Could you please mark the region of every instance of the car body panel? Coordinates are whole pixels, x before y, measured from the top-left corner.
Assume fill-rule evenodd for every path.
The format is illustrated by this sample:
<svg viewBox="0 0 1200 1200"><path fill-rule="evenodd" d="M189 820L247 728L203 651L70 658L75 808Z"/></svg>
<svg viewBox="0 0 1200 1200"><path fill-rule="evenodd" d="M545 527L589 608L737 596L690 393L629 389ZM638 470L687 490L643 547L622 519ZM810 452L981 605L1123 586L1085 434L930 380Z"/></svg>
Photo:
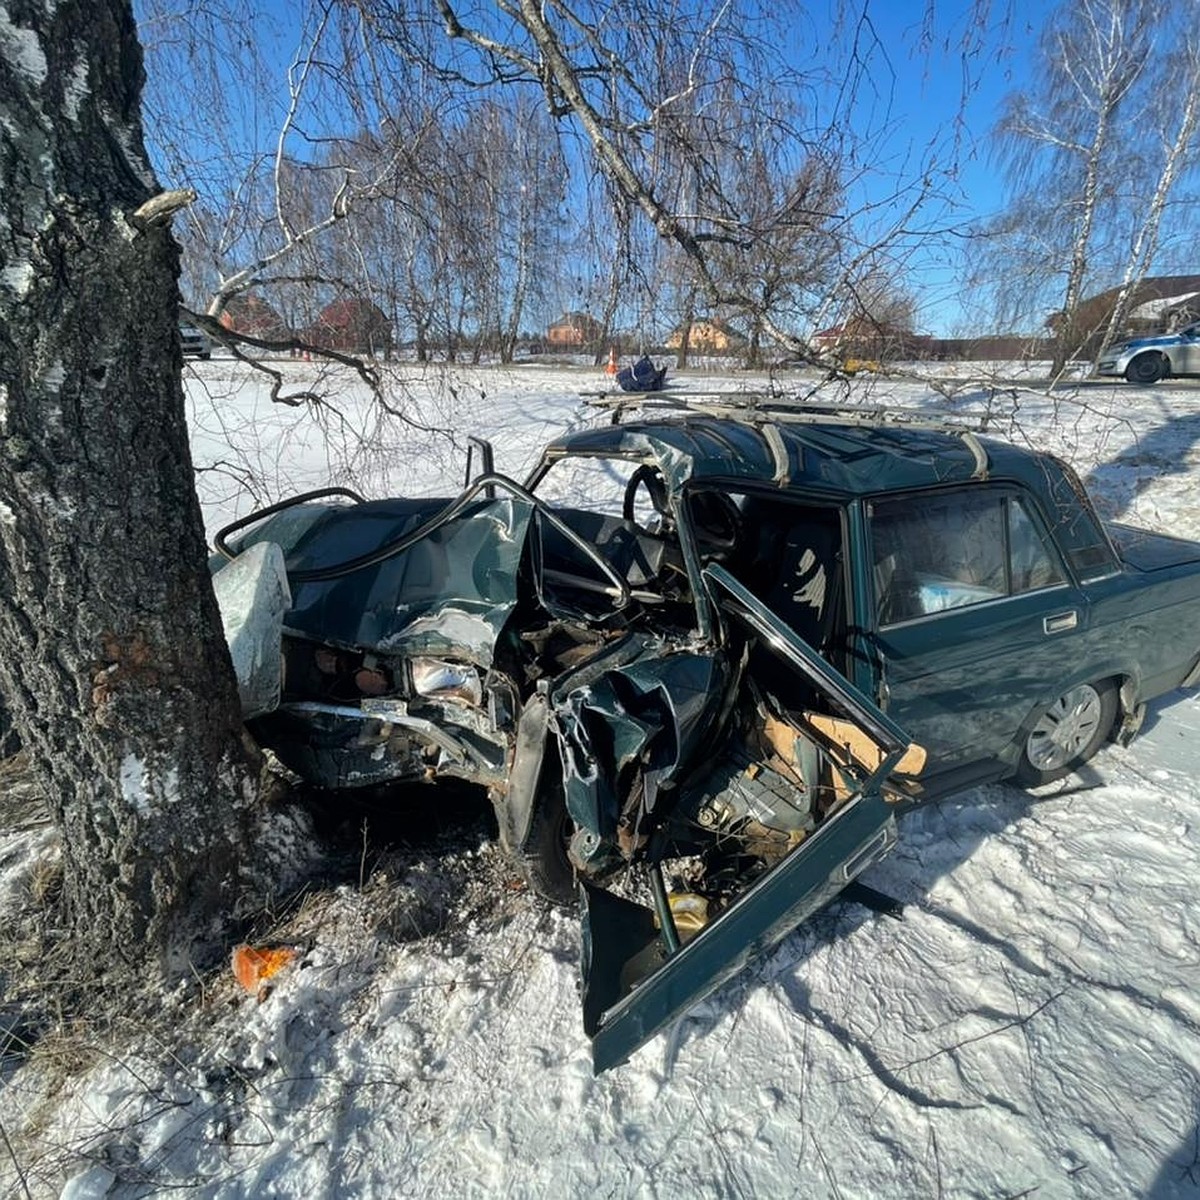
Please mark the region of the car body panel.
<svg viewBox="0 0 1200 1200"><path fill-rule="evenodd" d="M179 333L182 352L186 356L192 355L206 360L211 356L212 342L208 335L191 323L181 322L179 326Z"/></svg>
<svg viewBox="0 0 1200 1200"><path fill-rule="evenodd" d="M576 431L547 444L543 464L530 477L530 487L540 479L548 462L574 456L627 457L651 462L661 470L672 492L688 480L758 480L782 486L811 487L825 495L848 496L864 493L881 484L899 489L928 483L934 459L945 482L969 479L976 468L976 458L960 439L935 432L909 431L906 439L889 429L822 426L799 430L784 426L743 424L711 417L701 417L685 421L635 422ZM1001 454L1007 456L1003 443L996 444Z"/></svg>
<svg viewBox="0 0 1200 1200"><path fill-rule="evenodd" d="M883 663L888 712L924 744L943 770L990 758L1005 760L1029 714L1046 704L1047 679L1059 681L1063 664L1077 654L1089 621L1089 605L1074 588L1055 588L1052 596L1038 592L935 614L925 619L879 631L878 650ZM1051 613L1075 613L1077 623L1059 632L1047 632L1044 623Z"/></svg>
<svg viewBox="0 0 1200 1200"><path fill-rule="evenodd" d="M270 516L239 544L242 551L273 543L281 548L292 585L292 604L284 623L287 666L283 699L276 710L259 715L251 730L300 776L324 788L362 787L425 776L431 770L494 786L504 782L511 720L496 720L497 712L511 707L508 696L486 693L484 680L518 599L517 572L532 510L527 503L507 497L478 501L401 552L332 579L304 578L419 529L446 504L439 500L300 505ZM397 696L392 685L355 689L350 679L362 671L393 684L403 675L409 695ZM312 660L331 659L322 687L313 686Z"/></svg>
<svg viewBox="0 0 1200 1200"><path fill-rule="evenodd" d="M669 956L650 911L599 889L586 888L583 904L583 944L581 970L584 979L585 1031L592 1039L594 1071L598 1074L627 1060L639 1047L778 943L806 919L838 895L857 875L888 852L895 840L894 814L877 792L853 799L786 860L760 879L699 935Z"/></svg>
<svg viewBox="0 0 1200 1200"><path fill-rule="evenodd" d="M326 641L382 651L432 655L454 652L484 667L490 665L494 646L518 601L517 571L532 509L519 500L506 497L479 501L402 552L338 578L297 582L286 625L294 632ZM290 510L269 519L255 531L253 540L274 540L283 548L289 573L317 571L371 550L384 540L400 537L418 528L445 505L445 501L388 500L354 505L309 505L304 513Z"/></svg>
<svg viewBox="0 0 1200 1200"><path fill-rule="evenodd" d="M1200 655L1200 544L1117 525L1102 527L1081 492L1076 494L1074 475L1046 456L1041 488L1035 490L1014 480L988 479L986 487L1012 490L1037 516L1040 532L1057 550L1063 581L1055 586L933 613L905 623L881 627L872 602L861 612L871 630L863 656L874 677L868 689L930 752L932 763L924 781L927 796L957 789L969 781L1000 778L1014 770L1030 728L1056 698L1078 684L1108 681L1120 689L1127 712L1180 685ZM948 491L934 488L906 494L915 502ZM862 587L872 590L870 558L861 564ZM863 549L870 545L870 504L865 505Z"/></svg>
<svg viewBox="0 0 1200 1200"><path fill-rule="evenodd" d="M281 698L282 680L282 639L284 620L292 601L283 554L279 546L267 540L250 547L214 576L214 588L222 618L223 630L238 683L242 713L246 720L277 710Z"/></svg>
<svg viewBox="0 0 1200 1200"><path fill-rule="evenodd" d="M1123 562L1138 571L1149 572L1178 568L1186 568L1200 560L1200 543L1115 522L1109 522L1107 528Z"/></svg>
<svg viewBox="0 0 1200 1200"><path fill-rule="evenodd" d="M1133 682L1132 703L1141 703L1180 686L1200 650L1200 557L1147 571L1128 563L1119 573L1087 586L1091 607L1091 620L1080 657L1071 664L1075 674L1092 672L1094 678L1124 678ZM1197 556L1200 551L1194 546L1190 553Z"/></svg>
<svg viewBox="0 0 1200 1200"><path fill-rule="evenodd" d="M900 619L885 620L885 597L879 593L877 576L868 585L877 595L868 615L875 643L870 658L878 673L876 693L886 700L887 710L927 747L936 764L930 775L953 774L973 764L1015 765L1020 737L1030 718L1060 693L1047 694L1047 680L1057 687L1066 660L1077 659L1090 621L1090 607L1051 535L1051 522L1035 494L1011 482L991 479L965 487L878 496L867 504L866 534L877 562L881 553L873 538L876 512L937 512L955 521L970 520L970 506L982 502L976 514L997 516L996 548L1008 555L1011 537L1003 528L1011 504L1020 506L1029 547L1037 556L1047 577L1015 594L997 595L994 588L949 583L965 567L950 567L924 580L920 598L912 595L917 611L894 614ZM968 543L965 529L943 549L951 553L961 543L962 563L988 558L979 545L987 542L988 528L975 525ZM896 580L930 565L928 548L909 546L909 564L897 564L893 572ZM1058 519L1058 533L1077 524ZM1092 530L1084 541L1095 543L1096 535Z"/></svg>
<svg viewBox="0 0 1200 1200"><path fill-rule="evenodd" d="M579 831L572 848L572 860L585 871L602 863L620 841L641 841L655 811L660 788L686 772L704 747L727 688L728 671L712 650L666 648L654 641L645 641L632 661L606 667L601 675L586 667L557 682L552 692L552 724L561 757L567 811Z"/></svg>

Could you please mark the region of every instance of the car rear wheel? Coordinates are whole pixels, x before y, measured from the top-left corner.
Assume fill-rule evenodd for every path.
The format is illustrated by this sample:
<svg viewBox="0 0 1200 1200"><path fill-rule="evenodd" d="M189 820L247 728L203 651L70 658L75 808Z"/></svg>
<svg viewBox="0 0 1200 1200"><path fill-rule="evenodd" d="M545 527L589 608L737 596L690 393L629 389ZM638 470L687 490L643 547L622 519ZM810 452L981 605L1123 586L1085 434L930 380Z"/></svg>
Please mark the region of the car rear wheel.
<svg viewBox="0 0 1200 1200"><path fill-rule="evenodd" d="M1064 777L1093 756L1104 743L1113 727L1117 709L1116 692L1110 682L1102 681L1094 684L1081 684L1065 692L1043 711L1026 738L1016 776L1021 786L1038 786Z"/></svg>
<svg viewBox="0 0 1200 1200"><path fill-rule="evenodd" d="M1165 376L1166 372L1166 364L1163 356L1158 351L1139 355L1128 364L1125 373L1126 381L1137 384L1152 384Z"/></svg>

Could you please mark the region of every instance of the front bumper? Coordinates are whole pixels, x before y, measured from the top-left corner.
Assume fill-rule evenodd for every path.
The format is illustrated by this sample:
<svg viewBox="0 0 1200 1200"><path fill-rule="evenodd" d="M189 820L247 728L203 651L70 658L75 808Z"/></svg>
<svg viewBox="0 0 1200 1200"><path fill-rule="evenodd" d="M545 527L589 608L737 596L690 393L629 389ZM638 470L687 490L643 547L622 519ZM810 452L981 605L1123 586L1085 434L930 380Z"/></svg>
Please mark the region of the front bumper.
<svg viewBox="0 0 1200 1200"><path fill-rule="evenodd" d="M1126 369L1133 358L1148 348L1143 347L1135 349L1106 349L1096 361L1095 372L1099 376L1118 377L1124 378Z"/></svg>

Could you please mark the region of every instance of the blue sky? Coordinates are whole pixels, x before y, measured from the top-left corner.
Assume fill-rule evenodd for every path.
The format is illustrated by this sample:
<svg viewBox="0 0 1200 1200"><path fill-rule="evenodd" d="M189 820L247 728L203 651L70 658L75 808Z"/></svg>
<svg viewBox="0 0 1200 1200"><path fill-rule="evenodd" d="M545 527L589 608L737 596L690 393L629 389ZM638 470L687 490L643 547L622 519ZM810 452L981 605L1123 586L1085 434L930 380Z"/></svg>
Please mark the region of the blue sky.
<svg viewBox="0 0 1200 1200"><path fill-rule="evenodd" d="M838 0L820 0L793 26L794 44L787 50L802 64L822 67L821 54L857 32L868 64L852 104L837 110L859 135L870 138L860 173L853 179L848 209L892 195L899 183L932 174L940 200L919 218L924 227L959 225L998 212L1003 198L1000 175L989 151L989 135L1006 94L1027 82L1031 48L1046 11L1029 0L998 0L999 11L973 31L963 7L939 8L935 2L864 0L838 14ZM952 334L963 315L961 238L949 235L932 239L913 238L901 268L922 304L918 320L925 332ZM254 27L246 31L247 41L282 77L302 31L294 0L271 0L256 6ZM262 143L250 130L258 123L269 133L277 128L278 114L239 109L251 141ZM885 226L904 205L884 202L876 218ZM830 115L832 90L813 99L820 118ZM223 154L216 143L204 155L217 166ZM139 6L142 18L157 0L144 0ZM202 141L205 134L193 126L192 137ZM237 119L238 103L227 119ZM972 49L964 56L964 39Z"/></svg>
<svg viewBox="0 0 1200 1200"><path fill-rule="evenodd" d="M969 28L963 6L944 7L906 2L890 4L875 2L862 6L879 41L872 62L875 95L864 93L854 117L862 134L887 123L888 135L878 147L876 169L860 188L872 200L887 194L898 179L919 177L922 162L945 174L935 183L945 202L932 207L921 220L938 227L978 222L998 213L1004 205L1003 176L992 150L992 134L1007 95L1028 85L1035 41L1049 8L1022 0L999 5L982 30ZM963 294L964 259L969 259L970 243L952 234L913 247L904 267L921 304L917 321L925 332L952 335L960 324L978 325L969 297Z"/></svg>

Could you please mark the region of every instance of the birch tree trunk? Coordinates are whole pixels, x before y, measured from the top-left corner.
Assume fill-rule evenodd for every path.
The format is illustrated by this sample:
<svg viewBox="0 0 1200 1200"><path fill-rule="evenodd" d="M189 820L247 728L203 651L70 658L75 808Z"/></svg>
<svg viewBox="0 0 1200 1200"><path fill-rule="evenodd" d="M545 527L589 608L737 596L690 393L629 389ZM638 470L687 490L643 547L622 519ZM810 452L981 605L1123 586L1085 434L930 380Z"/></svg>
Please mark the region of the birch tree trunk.
<svg viewBox="0 0 1200 1200"><path fill-rule="evenodd" d="M1079 329L1079 310L1096 221L1101 176L1108 163L1111 132L1116 114L1146 66L1143 38L1146 16L1139 3L1122 0L1090 0L1080 5L1075 16L1080 29L1076 42L1067 36L1060 37L1058 69L1075 93L1074 102L1087 113L1092 124L1090 141L1075 148L1083 154L1083 174L1061 318L1051 370L1052 377L1058 377L1092 330Z"/></svg>
<svg viewBox="0 0 1200 1200"><path fill-rule="evenodd" d="M146 217L143 206L159 192L144 152L139 110L143 65L130 7L118 0L68 0L55 6L0 0L0 653L0 683L62 835L65 910L71 935L98 970L135 969L141 979L181 972L216 946L222 918L237 909L246 892L241 870L257 821L252 758L243 743L234 681L205 564L203 528L193 482L180 378L181 356L176 329L178 255L167 216Z"/></svg>
<svg viewBox="0 0 1200 1200"><path fill-rule="evenodd" d="M1101 345L1109 345L1120 333L1130 312L1135 286L1144 279L1152 264L1158 249L1161 223L1169 199L1180 177L1188 166L1190 154L1200 126L1200 38L1184 58L1186 72L1168 74L1165 80L1183 96L1183 106L1173 139L1165 145L1162 169L1145 215L1138 227L1117 298Z"/></svg>
<svg viewBox="0 0 1200 1200"><path fill-rule="evenodd" d="M1038 268L1063 277L1062 303L1056 321L1051 376L1056 377L1096 330L1080 328L1080 306L1086 284L1104 268L1103 235L1111 229L1114 185L1125 169L1121 137L1140 136L1128 128L1127 116L1151 60L1157 11L1144 0L1076 0L1062 4L1050 14L1035 55L1028 90L1010 95L1000 129L1014 182L1024 245L1031 246L1041 238L1047 248Z"/></svg>
<svg viewBox="0 0 1200 1200"><path fill-rule="evenodd" d="M1057 378L1065 368L1067 362L1076 353L1080 341L1078 312L1087 265L1087 257L1095 220L1101 161L1107 146L1111 110L1106 103L1098 112L1095 135L1086 155L1084 183L1080 198L1080 215L1076 226L1065 290L1062 322L1058 330L1050 373L1052 378Z"/></svg>

